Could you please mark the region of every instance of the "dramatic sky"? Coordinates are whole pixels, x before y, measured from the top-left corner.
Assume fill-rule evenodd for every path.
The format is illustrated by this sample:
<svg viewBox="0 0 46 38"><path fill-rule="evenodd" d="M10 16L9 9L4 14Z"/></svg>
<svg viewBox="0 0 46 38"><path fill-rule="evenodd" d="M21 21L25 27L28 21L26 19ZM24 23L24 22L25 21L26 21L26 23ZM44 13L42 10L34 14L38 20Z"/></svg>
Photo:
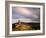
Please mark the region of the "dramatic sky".
<svg viewBox="0 0 46 38"><path fill-rule="evenodd" d="M38 21L40 17L39 18L40 14L40 9L39 8L35 8L27 7L12 7L12 19L23 19L21 18L26 19L30 19L36 21Z"/></svg>

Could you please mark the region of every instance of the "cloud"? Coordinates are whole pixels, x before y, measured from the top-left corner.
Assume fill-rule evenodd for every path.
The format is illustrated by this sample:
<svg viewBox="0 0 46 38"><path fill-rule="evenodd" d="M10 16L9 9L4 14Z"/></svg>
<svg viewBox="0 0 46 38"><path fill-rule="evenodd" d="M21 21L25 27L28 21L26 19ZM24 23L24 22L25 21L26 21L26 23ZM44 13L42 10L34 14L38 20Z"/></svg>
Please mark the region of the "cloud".
<svg viewBox="0 0 46 38"><path fill-rule="evenodd" d="M36 21L39 21L40 20L39 17L39 13L40 13L38 8L32 8L26 7L28 8L24 7L13 7L12 11L14 12L12 12L13 22L15 22L16 18L19 18L18 20L22 19L21 18L25 19L24 21L26 20L26 21L34 21L32 20ZM26 19L29 19L27 20Z"/></svg>

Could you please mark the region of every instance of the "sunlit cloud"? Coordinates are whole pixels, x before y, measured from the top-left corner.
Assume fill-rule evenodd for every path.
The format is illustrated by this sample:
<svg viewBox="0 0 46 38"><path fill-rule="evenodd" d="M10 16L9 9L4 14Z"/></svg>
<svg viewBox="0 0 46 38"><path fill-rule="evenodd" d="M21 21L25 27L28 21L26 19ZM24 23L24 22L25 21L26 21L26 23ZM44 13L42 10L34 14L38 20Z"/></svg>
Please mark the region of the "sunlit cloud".
<svg viewBox="0 0 46 38"><path fill-rule="evenodd" d="M22 8L18 7L20 8L16 8L16 11L21 14L23 15L27 15L26 16L31 14L32 13L31 10L26 9L28 8Z"/></svg>

